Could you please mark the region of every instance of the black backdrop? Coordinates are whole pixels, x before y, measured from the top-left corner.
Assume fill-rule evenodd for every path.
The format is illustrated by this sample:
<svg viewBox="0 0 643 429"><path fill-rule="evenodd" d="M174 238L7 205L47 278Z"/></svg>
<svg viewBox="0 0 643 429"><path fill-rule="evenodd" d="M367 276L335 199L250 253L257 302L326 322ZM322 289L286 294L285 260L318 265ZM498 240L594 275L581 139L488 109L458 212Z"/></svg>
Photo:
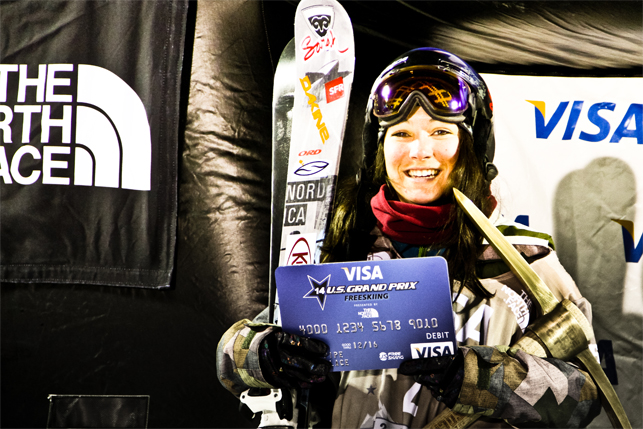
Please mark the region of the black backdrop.
<svg viewBox="0 0 643 429"><path fill-rule="evenodd" d="M177 246L171 287L163 291L76 284L2 284L2 365L1 369L2 427L43 427L47 424L48 394L109 394L150 395L149 427L251 427L236 414L238 402L221 387L216 379L215 352L220 335L238 318L255 316L267 301L270 212L271 100L273 70L282 49L292 36L296 1L191 1L188 12L182 82L179 139ZM470 61L481 72L597 76L642 76L642 2L371 2L342 2L354 22L356 46L356 79L350 107L344 174L351 170L361 125L366 94L374 77L388 61L407 49L424 45L443 47Z"/></svg>

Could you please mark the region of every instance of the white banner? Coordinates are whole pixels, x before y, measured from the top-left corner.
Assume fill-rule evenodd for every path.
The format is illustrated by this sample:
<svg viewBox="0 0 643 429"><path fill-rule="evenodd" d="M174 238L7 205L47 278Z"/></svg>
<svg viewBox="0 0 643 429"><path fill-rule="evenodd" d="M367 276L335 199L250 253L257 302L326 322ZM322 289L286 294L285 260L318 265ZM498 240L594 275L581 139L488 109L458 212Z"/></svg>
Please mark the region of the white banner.
<svg viewBox="0 0 643 429"><path fill-rule="evenodd" d="M582 78L515 76L484 74L494 102L496 146L495 161L500 175L493 181L492 190L507 217L553 235L559 258L593 307L595 332L602 364L623 404L633 427L641 427L643 332L643 78ZM603 412L589 427L611 427Z"/></svg>

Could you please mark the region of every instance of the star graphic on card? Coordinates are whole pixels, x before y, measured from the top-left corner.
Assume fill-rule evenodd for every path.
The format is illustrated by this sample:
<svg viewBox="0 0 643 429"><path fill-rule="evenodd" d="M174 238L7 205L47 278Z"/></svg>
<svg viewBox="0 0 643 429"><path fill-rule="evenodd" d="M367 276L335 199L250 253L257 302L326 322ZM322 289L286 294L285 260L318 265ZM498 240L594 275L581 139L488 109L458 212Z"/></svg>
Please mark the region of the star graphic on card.
<svg viewBox="0 0 643 429"><path fill-rule="evenodd" d="M303 297L306 298L316 298L322 310L324 310L325 301L326 297L326 289L328 285L331 275L330 274L320 282L310 276L307 276L311 286L311 290Z"/></svg>

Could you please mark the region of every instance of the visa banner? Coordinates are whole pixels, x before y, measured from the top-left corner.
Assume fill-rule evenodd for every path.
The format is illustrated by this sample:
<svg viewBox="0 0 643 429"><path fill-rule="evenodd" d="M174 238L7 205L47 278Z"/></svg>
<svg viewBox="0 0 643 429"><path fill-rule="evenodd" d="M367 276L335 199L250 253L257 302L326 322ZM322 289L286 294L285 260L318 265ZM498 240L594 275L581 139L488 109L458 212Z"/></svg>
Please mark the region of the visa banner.
<svg viewBox="0 0 643 429"><path fill-rule="evenodd" d="M606 78L515 76L484 74L493 100L496 142L495 164L500 174L492 183L492 190L507 218L553 235L559 259L577 284L582 294L592 304L593 322L601 363L628 413L638 414L641 402L643 329L643 78ZM608 427L609 422L601 416L591 427Z"/></svg>

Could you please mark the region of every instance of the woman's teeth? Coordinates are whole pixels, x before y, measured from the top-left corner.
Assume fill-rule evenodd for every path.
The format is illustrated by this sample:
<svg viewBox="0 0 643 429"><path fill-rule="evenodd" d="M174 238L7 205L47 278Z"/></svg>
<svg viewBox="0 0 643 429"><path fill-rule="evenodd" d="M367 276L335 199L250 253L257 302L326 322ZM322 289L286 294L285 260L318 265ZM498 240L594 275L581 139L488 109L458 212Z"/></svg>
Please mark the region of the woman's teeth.
<svg viewBox="0 0 643 429"><path fill-rule="evenodd" d="M435 169L426 169L424 170L409 170L407 174L411 177L436 177L439 171Z"/></svg>

